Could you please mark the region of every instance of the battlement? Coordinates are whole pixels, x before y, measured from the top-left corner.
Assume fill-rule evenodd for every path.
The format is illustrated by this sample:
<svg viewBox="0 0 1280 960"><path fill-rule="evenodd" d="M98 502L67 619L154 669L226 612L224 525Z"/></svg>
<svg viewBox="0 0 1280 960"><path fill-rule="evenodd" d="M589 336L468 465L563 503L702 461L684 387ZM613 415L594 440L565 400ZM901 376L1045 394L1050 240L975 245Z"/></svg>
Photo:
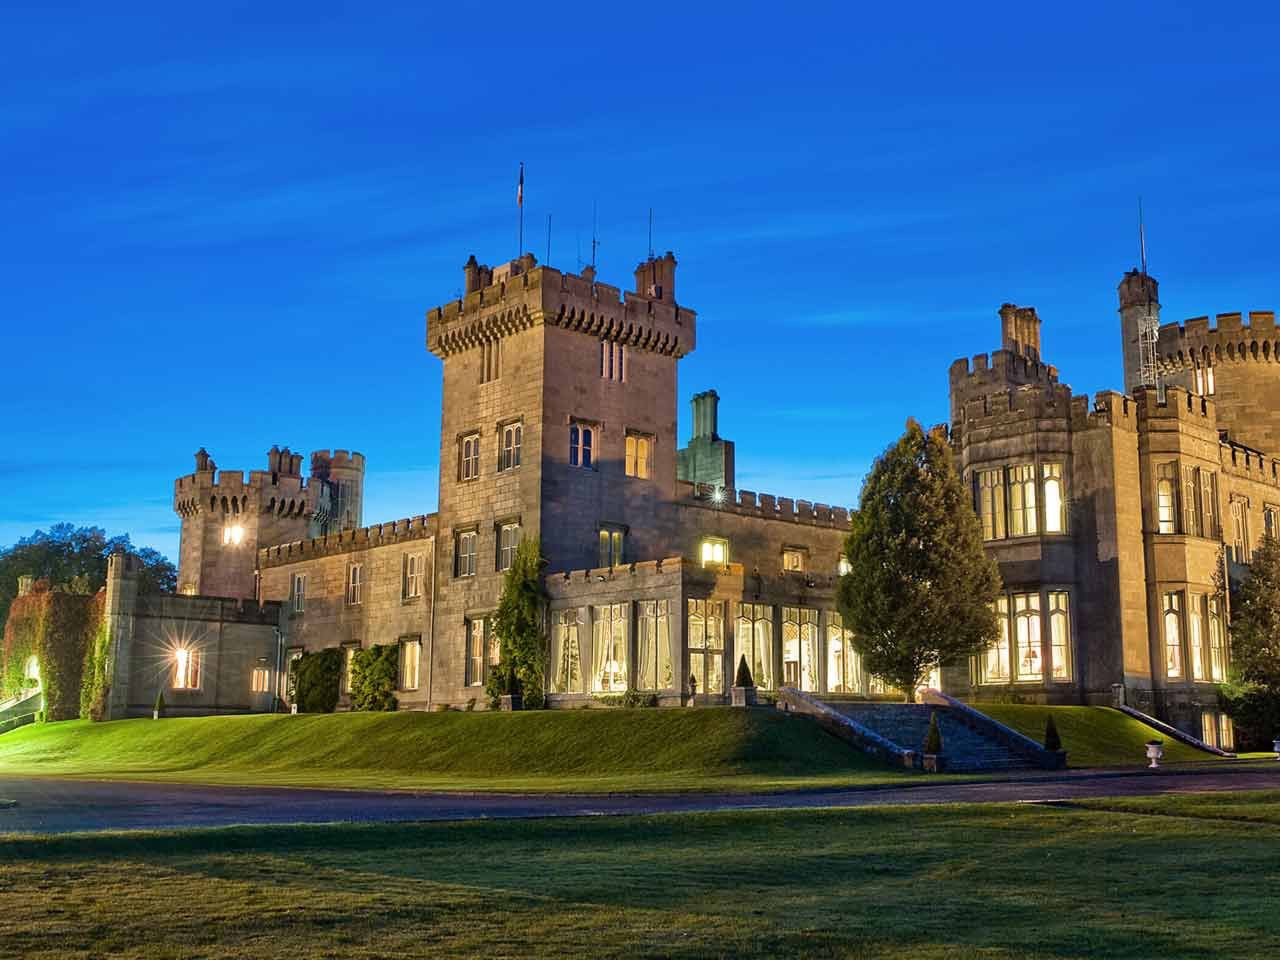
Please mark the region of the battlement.
<svg viewBox="0 0 1280 960"><path fill-rule="evenodd" d="M677 500L686 504L743 516L846 530L849 524L849 512L847 508L749 491L718 488L708 484L699 484L677 481L676 488Z"/></svg>
<svg viewBox="0 0 1280 960"><path fill-rule="evenodd" d="M1072 396L1071 401L1071 415L1072 429L1077 431L1105 427L1137 431L1137 406L1135 401L1125 394L1113 391L1103 391L1096 394L1091 407L1088 395Z"/></svg>
<svg viewBox="0 0 1280 960"><path fill-rule="evenodd" d="M1058 382L1059 371L1055 366L1006 350L999 350L988 354L984 353L953 361L949 373L953 392L957 386L998 386L1013 380L1017 385L1033 383L1053 384Z"/></svg>
<svg viewBox="0 0 1280 960"><path fill-rule="evenodd" d="M318 497L313 486L307 479L297 475L283 475L270 471L250 471L247 478L243 471L220 471L208 470L177 478L174 485L173 508L184 517L194 516L204 510L233 514L252 512L275 512L281 515L301 515L313 508Z"/></svg>
<svg viewBox="0 0 1280 960"><path fill-rule="evenodd" d="M144 594L137 597L134 614L141 617L150 617L169 622L200 621L228 624L248 624L266 626L279 625L282 605L279 601L259 602L255 600L181 594Z"/></svg>
<svg viewBox="0 0 1280 960"><path fill-rule="evenodd" d="M660 574L672 574L679 576L690 562L680 557L669 557L664 559L627 563L612 567L582 569L551 573L546 575L546 582L549 587L592 584L604 581L616 581Z"/></svg>
<svg viewBox="0 0 1280 960"><path fill-rule="evenodd" d="M1027 419L1051 417L1065 418L1071 415L1072 396L1070 387L1053 381L1047 383L1020 385L994 392L980 394L964 401L958 408L963 414L963 425L968 426L980 426L982 421L1017 419Z"/></svg>
<svg viewBox="0 0 1280 960"><path fill-rule="evenodd" d="M1256 482L1261 482L1280 489L1280 459L1270 457L1259 451L1232 440L1224 432L1220 440L1221 452L1220 461L1224 473Z"/></svg>
<svg viewBox="0 0 1280 960"><path fill-rule="evenodd" d="M316 537L264 548L258 551L259 567L263 569L300 562L317 557L370 549L400 543L426 539L435 536L438 514L417 516L354 529L344 530Z"/></svg>
<svg viewBox="0 0 1280 960"><path fill-rule="evenodd" d="M1170 385L1164 389L1165 397L1161 400L1158 390L1142 386L1136 391L1135 402L1140 423L1152 419L1172 419L1211 427L1216 430L1216 408L1213 400L1195 394L1180 387Z"/></svg>
<svg viewBox="0 0 1280 960"><path fill-rule="evenodd" d="M1277 330L1274 311L1250 311L1246 319L1242 313L1222 313L1211 319L1205 316L1190 319L1181 324L1173 323L1162 325L1159 330L1158 352L1162 367L1169 372L1190 366L1211 363L1256 361L1269 362L1276 361L1280 352L1280 334Z"/></svg>
<svg viewBox="0 0 1280 960"><path fill-rule="evenodd" d="M628 291L596 281L593 267L584 268L581 274L564 273L548 266L537 266L532 253L495 269L474 265L476 286L472 287L473 263L467 263L468 286L463 298L427 310L426 349L443 358L538 324L551 324L658 353L681 357L694 350L696 313L674 302L674 256L653 261L654 273L662 282L647 284L645 293ZM637 283L641 282L649 261L636 268Z"/></svg>

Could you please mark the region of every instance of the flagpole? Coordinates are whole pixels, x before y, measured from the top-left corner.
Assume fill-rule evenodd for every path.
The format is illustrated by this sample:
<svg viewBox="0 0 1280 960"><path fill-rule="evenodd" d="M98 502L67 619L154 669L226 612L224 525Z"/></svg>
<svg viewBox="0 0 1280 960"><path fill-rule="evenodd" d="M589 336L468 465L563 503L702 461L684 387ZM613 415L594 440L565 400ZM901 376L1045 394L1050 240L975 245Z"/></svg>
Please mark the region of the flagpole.
<svg viewBox="0 0 1280 960"><path fill-rule="evenodd" d="M521 161L519 171L518 190L517 194L519 227L518 236L518 258L523 255L523 195L524 173L524 165Z"/></svg>

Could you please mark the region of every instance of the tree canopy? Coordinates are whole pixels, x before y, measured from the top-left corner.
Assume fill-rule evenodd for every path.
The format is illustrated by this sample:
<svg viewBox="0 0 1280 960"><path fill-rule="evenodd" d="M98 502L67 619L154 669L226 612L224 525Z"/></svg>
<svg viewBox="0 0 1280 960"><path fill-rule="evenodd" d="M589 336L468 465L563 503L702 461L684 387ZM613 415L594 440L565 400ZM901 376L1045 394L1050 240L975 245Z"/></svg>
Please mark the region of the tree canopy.
<svg viewBox="0 0 1280 960"><path fill-rule="evenodd" d="M53 588L61 591L86 594L96 593L105 583L108 557L115 551L126 550L138 556L142 562L139 586L140 593L173 592L176 588L176 568L167 558L152 548L134 549L127 534L108 538L104 530L97 527L76 527L69 523L60 523L21 539L12 547L0 549L0 625L6 621L10 604L16 595L18 577L28 575L38 580L47 580Z"/></svg>
<svg viewBox="0 0 1280 960"><path fill-rule="evenodd" d="M840 580L837 601L867 671L903 690L907 699L913 701L917 684L935 667L979 651L997 639L997 625L991 606L1001 586L996 564L984 554L978 518L956 468L945 433L940 427L927 432L916 422L909 419L905 433L877 459L864 486L844 549L851 568Z"/></svg>
<svg viewBox="0 0 1280 960"><path fill-rule="evenodd" d="M1231 596L1231 646L1233 669L1238 678L1245 683L1280 692L1280 541L1267 536L1254 552L1246 576Z"/></svg>

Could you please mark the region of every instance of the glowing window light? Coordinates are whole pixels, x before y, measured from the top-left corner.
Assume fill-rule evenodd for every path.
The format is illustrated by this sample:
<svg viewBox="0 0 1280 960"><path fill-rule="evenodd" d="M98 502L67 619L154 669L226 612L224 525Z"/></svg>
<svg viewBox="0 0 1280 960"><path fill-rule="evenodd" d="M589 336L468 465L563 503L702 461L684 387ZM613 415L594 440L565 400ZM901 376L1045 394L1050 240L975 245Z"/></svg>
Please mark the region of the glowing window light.
<svg viewBox="0 0 1280 960"><path fill-rule="evenodd" d="M242 525L231 525L224 527L223 535L223 544L237 546L243 542L244 532Z"/></svg>
<svg viewBox="0 0 1280 960"><path fill-rule="evenodd" d="M174 689L197 689L199 685L200 658L198 652L185 647L177 647L174 651L174 664L173 685Z"/></svg>

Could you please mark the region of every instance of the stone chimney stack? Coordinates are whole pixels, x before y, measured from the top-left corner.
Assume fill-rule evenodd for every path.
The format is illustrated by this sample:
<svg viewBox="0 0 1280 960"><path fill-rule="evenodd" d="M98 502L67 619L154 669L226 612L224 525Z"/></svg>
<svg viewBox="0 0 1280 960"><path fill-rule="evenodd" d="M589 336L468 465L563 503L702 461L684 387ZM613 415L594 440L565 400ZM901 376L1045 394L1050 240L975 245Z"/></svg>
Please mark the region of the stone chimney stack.
<svg viewBox="0 0 1280 960"><path fill-rule="evenodd" d="M718 432L718 393L713 389L695 395L692 399L693 419L693 437L711 440L719 439Z"/></svg>
<svg viewBox="0 0 1280 960"><path fill-rule="evenodd" d="M652 257L640 263L635 270L635 293L647 299L675 303L675 270L677 263L673 253L668 250L663 257Z"/></svg>
<svg viewBox="0 0 1280 960"><path fill-rule="evenodd" d="M1041 322L1034 307L1020 307L1010 303L1004 303L999 310L1002 326L1002 349L1012 352L1019 356L1039 361L1041 349L1040 330Z"/></svg>

